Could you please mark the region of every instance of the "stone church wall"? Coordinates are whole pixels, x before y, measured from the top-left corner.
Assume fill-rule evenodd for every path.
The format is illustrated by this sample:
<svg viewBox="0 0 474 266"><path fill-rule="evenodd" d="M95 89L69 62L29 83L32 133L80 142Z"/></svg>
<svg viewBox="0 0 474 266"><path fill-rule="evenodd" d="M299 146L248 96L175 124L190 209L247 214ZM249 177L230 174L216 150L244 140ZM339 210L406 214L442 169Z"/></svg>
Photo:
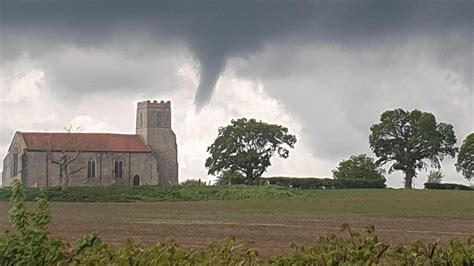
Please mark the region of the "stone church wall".
<svg viewBox="0 0 474 266"><path fill-rule="evenodd" d="M140 178L140 185L157 185L159 181L155 163L151 153L121 153L99 152L81 152L78 157L70 166L70 171L80 170L69 178L68 186L131 186L133 183L133 177L137 174ZM30 151L26 151L24 157L27 167L23 168L22 179L27 187L44 187L47 183L49 187L60 186L62 185L59 175L59 165L50 163L46 165L46 152ZM96 177L87 177L87 168L88 162L93 160L96 164ZM115 177L114 166L116 161L121 161L123 166L122 171L122 177ZM55 153L54 155L58 159L59 153ZM68 154L74 156L74 152ZM45 177L48 172L48 178Z"/></svg>

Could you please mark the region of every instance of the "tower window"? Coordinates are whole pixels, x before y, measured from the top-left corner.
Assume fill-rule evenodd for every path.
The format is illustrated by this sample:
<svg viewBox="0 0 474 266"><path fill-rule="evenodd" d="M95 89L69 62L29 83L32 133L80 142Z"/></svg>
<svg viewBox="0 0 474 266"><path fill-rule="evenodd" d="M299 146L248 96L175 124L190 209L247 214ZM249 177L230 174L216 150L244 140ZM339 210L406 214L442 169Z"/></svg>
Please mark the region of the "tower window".
<svg viewBox="0 0 474 266"><path fill-rule="evenodd" d="M96 177L96 164L94 160L90 160L89 162L88 160L87 172L87 176L88 178L92 178Z"/></svg>
<svg viewBox="0 0 474 266"><path fill-rule="evenodd" d="M12 176L17 176L18 174L18 153L14 153L13 156L13 163Z"/></svg>
<svg viewBox="0 0 474 266"><path fill-rule="evenodd" d="M143 119L143 115L140 111L139 116L139 123L138 121L139 127L143 127L143 121L144 123Z"/></svg>
<svg viewBox="0 0 474 266"><path fill-rule="evenodd" d="M156 125L157 127L161 127L162 123L162 116L161 112L158 112L156 115Z"/></svg>
<svg viewBox="0 0 474 266"><path fill-rule="evenodd" d="M115 178L119 177L123 177L123 162L121 161L115 161L114 166L114 174Z"/></svg>

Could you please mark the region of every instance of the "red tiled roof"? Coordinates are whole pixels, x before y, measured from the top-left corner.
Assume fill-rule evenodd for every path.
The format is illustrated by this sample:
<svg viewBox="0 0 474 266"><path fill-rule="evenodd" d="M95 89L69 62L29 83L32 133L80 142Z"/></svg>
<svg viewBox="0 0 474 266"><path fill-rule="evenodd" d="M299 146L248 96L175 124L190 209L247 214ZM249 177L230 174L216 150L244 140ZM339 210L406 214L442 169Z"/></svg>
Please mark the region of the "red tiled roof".
<svg viewBox="0 0 474 266"><path fill-rule="evenodd" d="M96 152L100 151L109 152L150 152L150 150L138 135L113 134L103 133L43 133L21 132L26 145L26 150L47 150L48 148L54 151L78 151L92 151Z"/></svg>

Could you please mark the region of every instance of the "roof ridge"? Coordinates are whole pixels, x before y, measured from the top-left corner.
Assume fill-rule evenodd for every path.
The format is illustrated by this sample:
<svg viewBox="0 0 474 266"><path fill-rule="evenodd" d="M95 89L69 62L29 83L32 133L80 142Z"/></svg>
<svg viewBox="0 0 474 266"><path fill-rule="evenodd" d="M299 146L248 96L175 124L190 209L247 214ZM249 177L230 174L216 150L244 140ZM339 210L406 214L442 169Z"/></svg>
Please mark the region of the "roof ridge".
<svg viewBox="0 0 474 266"><path fill-rule="evenodd" d="M32 132L16 131L22 134L91 134L110 135L114 135L133 136L139 136L138 134L122 133L117 133L99 132L36 132L30 131Z"/></svg>

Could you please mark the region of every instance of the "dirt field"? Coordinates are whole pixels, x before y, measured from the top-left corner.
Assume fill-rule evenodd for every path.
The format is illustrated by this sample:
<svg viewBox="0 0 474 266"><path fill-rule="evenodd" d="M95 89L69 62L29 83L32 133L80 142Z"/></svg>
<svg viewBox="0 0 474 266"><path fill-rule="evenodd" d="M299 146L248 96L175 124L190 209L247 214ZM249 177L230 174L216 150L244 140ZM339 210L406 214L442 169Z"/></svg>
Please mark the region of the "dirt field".
<svg viewBox="0 0 474 266"><path fill-rule="evenodd" d="M438 218L432 217L433 209L419 217L411 217L414 215L400 215L396 218L391 214L379 215L369 212L364 213L357 209L342 210L335 208L332 215L326 215L328 209L319 213L318 209L324 210L324 206L318 206L318 203L295 199L276 199L258 202L245 200L231 201L130 203L51 203L53 214L53 220L50 230L52 234L73 242L81 235L94 231L99 233L107 243L118 244L128 238L134 239L145 245L151 245L158 242L174 239L181 245L188 247L200 247L211 241L223 241L230 236L234 236L243 241L253 241L264 257L268 257L289 249L290 243L309 244L322 234L336 232L342 223L349 223L352 227L361 228L369 224L374 224L381 240L390 243L405 243L417 240L439 241L445 244L449 239L458 238L464 240L470 235L474 235L474 219L464 215L457 217L451 213L449 218L441 212ZM6 229L8 222L8 203L0 203L0 229ZM472 201L464 205L465 211L471 211Z"/></svg>

